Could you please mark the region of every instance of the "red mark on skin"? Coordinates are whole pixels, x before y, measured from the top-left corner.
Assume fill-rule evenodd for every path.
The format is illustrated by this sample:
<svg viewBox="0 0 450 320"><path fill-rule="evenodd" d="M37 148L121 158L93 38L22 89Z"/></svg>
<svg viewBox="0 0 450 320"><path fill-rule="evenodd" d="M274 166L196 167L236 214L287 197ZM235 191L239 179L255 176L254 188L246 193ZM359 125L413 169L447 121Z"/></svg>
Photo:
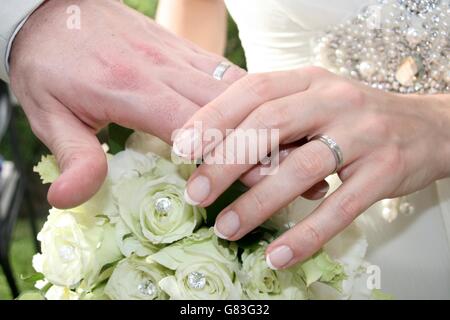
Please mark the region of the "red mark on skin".
<svg viewBox="0 0 450 320"><path fill-rule="evenodd" d="M99 53L97 56L97 60L101 66L101 71L100 82L104 84L107 88L115 90L136 90L142 87L145 81L142 77L135 63L123 57L119 54L114 56L106 53Z"/></svg>
<svg viewBox="0 0 450 320"><path fill-rule="evenodd" d="M146 43L136 40L129 38L127 38L127 40L130 45L132 49L143 54L148 61L153 65L159 66L164 65L166 65L169 61L169 59L158 49ZM124 37L126 37L125 34Z"/></svg>

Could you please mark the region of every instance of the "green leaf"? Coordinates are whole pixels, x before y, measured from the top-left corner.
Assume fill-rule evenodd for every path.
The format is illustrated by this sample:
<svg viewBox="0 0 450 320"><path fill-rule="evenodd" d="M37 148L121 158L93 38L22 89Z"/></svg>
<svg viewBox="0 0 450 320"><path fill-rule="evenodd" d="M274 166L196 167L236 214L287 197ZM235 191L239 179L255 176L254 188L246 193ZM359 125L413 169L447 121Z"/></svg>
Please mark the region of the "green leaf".
<svg viewBox="0 0 450 320"><path fill-rule="evenodd" d="M257 228L236 242L239 247L243 249L248 249L252 250L257 248L262 240L269 242L275 238L274 236L278 231L269 227L266 225L262 225Z"/></svg>
<svg viewBox="0 0 450 320"><path fill-rule="evenodd" d="M214 225L217 215L233 202L243 194L248 191L248 187L239 181L237 181L229 188L210 206L206 208L207 212L207 216L206 225L210 227ZM271 238L276 234L277 230L272 228L267 225L262 225L238 241L236 242L240 248L246 249L250 249L258 245L261 240Z"/></svg>
<svg viewBox="0 0 450 320"><path fill-rule="evenodd" d="M33 284L34 285L37 281L45 279L45 278L44 274L40 273L37 273L27 276L20 275L21 280L27 283Z"/></svg>
<svg viewBox="0 0 450 320"><path fill-rule="evenodd" d="M110 124L108 128L109 138L108 144L110 149L110 154L115 154L125 149L125 144L128 138L133 132L133 130L120 126L116 124Z"/></svg>
<svg viewBox="0 0 450 320"><path fill-rule="evenodd" d="M206 208L207 214L206 224L210 227L214 225L216 218L220 212L228 206L249 189L239 181L237 181L232 185L210 206Z"/></svg>

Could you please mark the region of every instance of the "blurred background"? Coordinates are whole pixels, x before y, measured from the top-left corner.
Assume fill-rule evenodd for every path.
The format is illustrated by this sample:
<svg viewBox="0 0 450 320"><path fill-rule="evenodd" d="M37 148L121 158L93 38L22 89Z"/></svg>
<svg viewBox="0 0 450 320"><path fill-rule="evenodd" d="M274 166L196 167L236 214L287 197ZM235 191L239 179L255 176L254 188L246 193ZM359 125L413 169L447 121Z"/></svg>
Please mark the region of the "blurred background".
<svg viewBox="0 0 450 320"><path fill-rule="evenodd" d="M48 186L42 185L37 174L32 173L33 166L39 162L41 156L49 153L46 147L36 139L31 130L24 114L20 108L14 108L11 116L1 113L2 108L0 105L0 122L9 118L4 136L0 125L0 178L7 175L11 164L17 169L17 176L10 180L14 182L14 192L8 196L8 184L0 182L0 261L3 265L0 269L0 300L11 299L14 291L26 291L33 288L32 282L25 279L35 272L31 265L31 260L37 249L34 233L42 228L49 206L46 197ZM238 30L231 18L229 18L228 39L226 55L229 60L245 69L245 56L238 37ZM150 17L154 16L157 6L157 0L124 0L126 4ZM7 280L8 271L12 271L9 280L16 284L17 288L12 290ZM3 91L7 88L1 83ZM7 102L0 100L0 104Z"/></svg>

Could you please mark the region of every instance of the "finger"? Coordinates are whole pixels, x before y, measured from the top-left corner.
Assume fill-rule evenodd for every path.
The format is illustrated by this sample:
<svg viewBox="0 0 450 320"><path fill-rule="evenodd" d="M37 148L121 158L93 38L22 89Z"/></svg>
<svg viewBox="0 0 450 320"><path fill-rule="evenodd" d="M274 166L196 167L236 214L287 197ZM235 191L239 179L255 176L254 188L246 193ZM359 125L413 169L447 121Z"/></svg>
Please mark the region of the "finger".
<svg viewBox="0 0 450 320"><path fill-rule="evenodd" d="M288 268L296 263L304 260L311 256L333 237L347 227L360 214L366 210L374 203L384 197L384 191L386 188L386 178L384 174L380 174L374 170L375 166L370 166L369 170L361 171L353 176L342 185L331 195L309 216L285 233L271 244L267 250L267 262L273 269Z"/></svg>
<svg viewBox="0 0 450 320"><path fill-rule="evenodd" d="M183 125L200 107L193 102L167 86L150 82L142 89L132 94L128 91L124 91L118 90L114 91L101 89L89 96L75 100L69 99L66 101L78 101L82 105L92 105L91 101L98 101L98 109L105 110L104 121L105 123L113 122L125 127L149 133L154 135L171 144L171 139L173 132L182 127Z"/></svg>
<svg viewBox="0 0 450 320"><path fill-rule="evenodd" d="M240 178L241 181L249 187L251 187L255 185L263 179L266 175L264 175L262 170L265 166L261 164L258 164L250 169L250 170L244 173ZM299 146L282 146L280 147L279 158L279 162L281 163Z"/></svg>
<svg viewBox="0 0 450 320"><path fill-rule="evenodd" d="M38 136L49 148L55 156L61 171L61 175L52 184L48 192L48 201L52 206L63 209L76 207L91 198L100 188L107 174L107 164L105 152L103 150L93 131L88 128L63 107L55 103L52 114L46 112L45 117L40 117L41 122L38 126L34 125L34 131Z"/></svg>
<svg viewBox="0 0 450 320"><path fill-rule="evenodd" d="M261 181L266 175L261 174L261 169L263 165L259 164L251 169L241 176L240 180L248 187L252 187ZM328 183L325 180L318 183L304 193L302 196L303 197L310 200L318 200L326 196L329 189ZM284 161L292 151L293 151L298 147L292 147L288 148L281 148L280 153L280 164Z"/></svg>
<svg viewBox="0 0 450 320"><path fill-rule="evenodd" d="M173 133L183 125L200 107L182 95L168 88L156 96L141 96L141 104L131 105L131 101L128 102L129 110L122 109L122 115L118 114L117 124L118 123L130 128L140 130L154 135L162 139L170 145ZM125 123L123 119L129 119L129 124Z"/></svg>
<svg viewBox="0 0 450 320"><path fill-rule="evenodd" d="M200 110L184 125L183 129L174 139L174 152L181 156L189 158L197 157L208 153L221 142L214 140L210 141L203 135L206 133L216 131L226 137L227 129L236 128L249 114L263 103L283 97L292 95L307 89L312 78L308 72L301 72L285 71L263 74L257 74L249 75L232 84L226 92Z"/></svg>
<svg viewBox="0 0 450 320"><path fill-rule="evenodd" d="M201 56L193 56L190 62L193 67L203 72L207 76L211 79L218 81L212 77L216 69L222 62L229 63L230 67L226 70L221 81L222 82L229 85L244 77L247 73L245 70L239 67L228 61L224 58L219 56L211 55L205 55Z"/></svg>
<svg viewBox="0 0 450 320"><path fill-rule="evenodd" d="M234 241L239 239L255 228L263 223L275 213L286 206L313 186L321 181L327 176L334 171L336 164L333 154L325 144L319 141L313 141L294 151L280 166L278 172L274 175L269 175L258 184L252 188L219 214L216 220L215 229L219 237ZM354 156L347 144L341 144L340 146L350 162ZM339 134L333 133L337 138L340 144Z"/></svg>
<svg viewBox="0 0 450 320"><path fill-rule="evenodd" d="M308 190L302 194L302 197L309 200L317 200L321 199L326 196L329 190L329 184L324 180L323 180L312 187ZM265 176L260 174L260 166L256 166L258 167L253 168L248 172L239 180L243 183L248 187L253 187L262 180Z"/></svg>
<svg viewBox="0 0 450 320"><path fill-rule="evenodd" d="M187 186L187 200L202 206L208 206L214 201L236 180L256 164L264 159L268 154L272 153L271 161L268 168L261 167L260 175L266 176L270 171L270 167L277 167L279 162L277 149L280 143L296 141L302 138L309 132L314 131L328 114L316 110L324 110L315 95L304 92L275 100L263 105L252 113L230 134L211 151L204 159L204 162L194 173L189 180ZM202 180L201 187L194 183ZM208 191L205 187L208 180Z"/></svg>
<svg viewBox="0 0 450 320"><path fill-rule="evenodd" d="M198 106L203 106L219 96L221 94L228 88L230 84L222 81L218 81L211 76L191 68L184 70L169 70L164 73L164 83L172 88L172 89L190 100ZM180 73L187 77L185 79L181 79Z"/></svg>

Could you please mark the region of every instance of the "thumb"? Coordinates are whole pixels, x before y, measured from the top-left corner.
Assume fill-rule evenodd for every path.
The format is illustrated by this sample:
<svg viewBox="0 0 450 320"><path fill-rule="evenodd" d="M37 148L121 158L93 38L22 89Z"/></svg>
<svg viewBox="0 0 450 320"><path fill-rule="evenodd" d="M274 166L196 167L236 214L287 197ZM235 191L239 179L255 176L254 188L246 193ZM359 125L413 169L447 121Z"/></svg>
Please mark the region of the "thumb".
<svg viewBox="0 0 450 320"><path fill-rule="evenodd" d="M64 209L75 207L90 199L101 187L105 179L107 172L107 163L106 156L93 130L89 128L69 112L51 114L45 121L45 131L38 135L55 156L59 166L61 174L57 180L53 182L48 192L48 200L51 205L57 208Z"/></svg>

